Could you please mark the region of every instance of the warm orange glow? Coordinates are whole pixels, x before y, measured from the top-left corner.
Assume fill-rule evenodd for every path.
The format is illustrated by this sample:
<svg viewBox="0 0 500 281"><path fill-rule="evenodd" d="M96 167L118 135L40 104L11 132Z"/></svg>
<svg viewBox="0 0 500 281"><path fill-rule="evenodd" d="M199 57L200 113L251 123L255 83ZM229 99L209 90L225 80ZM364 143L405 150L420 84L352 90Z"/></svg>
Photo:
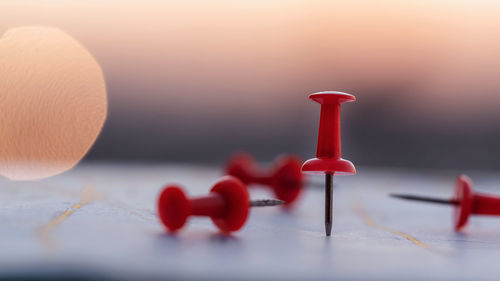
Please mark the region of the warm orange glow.
<svg viewBox="0 0 500 281"><path fill-rule="evenodd" d="M58 29L39 27L23 27L9 30L0 39L0 117L0 174L11 179L20 180L37 179L54 175L69 169L78 163L94 142L98 135L106 118L107 102L104 78L99 65L89 53L75 40Z"/></svg>

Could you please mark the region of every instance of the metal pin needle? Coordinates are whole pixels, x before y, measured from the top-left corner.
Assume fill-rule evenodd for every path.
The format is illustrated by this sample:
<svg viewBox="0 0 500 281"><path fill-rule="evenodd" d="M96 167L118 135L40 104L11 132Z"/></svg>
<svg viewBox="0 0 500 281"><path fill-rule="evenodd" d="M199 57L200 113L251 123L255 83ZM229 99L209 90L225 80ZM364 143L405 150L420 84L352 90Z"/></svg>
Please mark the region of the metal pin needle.
<svg viewBox="0 0 500 281"><path fill-rule="evenodd" d="M275 199L264 199L260 200L251 200L250 202L250 206L253 207L260 207L275 206L280 205L286 203L286 202L281 200Z"/></svg>
<svg viewBox="0 0 500 281"><path fill-rule="evenodd" d="M407 194L389 194L390 197L402 199L407 200L419 201L426 202L441 204L455 205L459 205L460 202L458 200L450 199L435 198L431 197L422 196Z"/></svg>
<svg viewBox="0 0 500 281"><path fill-rule="evenodd" d="M331 235L332 225L332 220L333 198L333 175L329 173L327 173L325 177L325 227L326 235L329 236Z"/></svg>

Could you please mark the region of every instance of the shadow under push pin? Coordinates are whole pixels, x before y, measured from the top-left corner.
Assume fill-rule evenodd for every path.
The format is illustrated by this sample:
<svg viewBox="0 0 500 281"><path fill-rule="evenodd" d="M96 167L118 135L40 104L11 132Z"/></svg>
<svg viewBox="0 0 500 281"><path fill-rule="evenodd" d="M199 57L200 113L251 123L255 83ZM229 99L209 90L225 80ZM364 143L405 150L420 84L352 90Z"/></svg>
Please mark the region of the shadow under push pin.
<svg viewBox="0 0 500 281"><path fill-rule="evenodd" d="M232 156L229 160L226 166L226 173L239 179L247 186L251 186L254 184L270 187L278 199L285 201L284 206L288 207L298 199L304 184L304 177L301 172L302 161L298 157L292 156L284 156L277 159L269 172L264 172L258 167L256 162L253 157L246 153L239 153Z"/></svg>
<svg viewBox="0 0 500 281"><path fill-rule="evenodd" d="M182 189L176 185L170 185L164 188L160 194L158 201L158 213L161 221L169 231L174 232L182 228L187 220L188 216L205 216L210 217L215 225L223 232L227 233L239 230L245 223L248 217L249 211L249 207L272 206L283 204L283 201L273 199L249 201L249 196L246 188L240 180L230 176L225 176L218 180L211 189L209 195L192 198L188 198Z"/></svg>
<svg viewBox="0 0 500 281"><path fill-rule="evenodd" d="M455 230L458 231L465 227L470 215L500 215L500 196L496 196L487 194L474 192L472 188L472 181L467 175L461 175L457 177L455 184L455 195L450 199L444 199L421 196L401 194L390 194L391 197L403 199L442 204L454 205L455 207L453 219L455 226Z"/></svg>
<svg viewBox="0 0 500 281"><path fill-rule="evenodd" d="M340 110L341 104L354 101L356 100L354 96L343 92L328 91L311 94L309 98L321 104L321 108L319 130L316 157L305 162L302 167L303 173L325 174L325 227L326 235L330 237L332 226L333 180L333 175L337 175L342 174L347 175L356 173L354 165L349 161L341 158L341 143Z"/></svg>

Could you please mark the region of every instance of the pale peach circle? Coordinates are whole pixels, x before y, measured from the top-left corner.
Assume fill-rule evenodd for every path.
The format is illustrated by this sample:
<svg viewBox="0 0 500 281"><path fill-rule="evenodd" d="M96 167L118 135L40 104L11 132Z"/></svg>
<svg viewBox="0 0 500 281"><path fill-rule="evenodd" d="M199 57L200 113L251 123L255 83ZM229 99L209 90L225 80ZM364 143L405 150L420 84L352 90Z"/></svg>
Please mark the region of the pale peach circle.
<svg viewBox="0 0 500 281"><path fill-rule="evenodd" d="M9 29L0 39L0 175L13 180L35 180L59 174L72 168L79 162L92 146L102 129L107 113L107 97L104 77L100 66L90 53L76 40L60 30L46 27L31 26Z"/></svg>

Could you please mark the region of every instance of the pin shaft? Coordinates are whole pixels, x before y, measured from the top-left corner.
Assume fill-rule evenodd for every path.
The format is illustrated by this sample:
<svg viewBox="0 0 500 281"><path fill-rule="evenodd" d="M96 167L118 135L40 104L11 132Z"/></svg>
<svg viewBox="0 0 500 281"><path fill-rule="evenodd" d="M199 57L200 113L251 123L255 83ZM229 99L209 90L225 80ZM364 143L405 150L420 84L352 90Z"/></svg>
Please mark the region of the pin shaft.
<svg viewBox="0 0 500 281"><path fill-rule="evenodd" d="M450 199L435 198L431 197L414 195L406 194L389 194L390 197L402 199L407 200L417 201L433 203L441 204L454 205L459 205L460 203L458 200Z"/></svg>
<svg viewBox="0 0 500 281"><path fill-rule="evenodd" d="M285 201L274 199L264 199L262 200L251 200L250 202L250 206L253 207L258 207L275 206L280 205L285 203Z"/></svg>
<svg viewBox="0 0 500 281"><path fill-rule="evenodd" d="M319 190L319 189L323 190L324 186L324 183L322 182L310 181L308 181L303 185L310 189L315 190ZM334 184L333 186L334 188L338 187L338 184Z"/></svg>
<svg viewBox="0 0 500 281"><path fill-rule="evenodd" d="M327 236L331 235L332 226L332 222L333 196L333 175L329 173L327 173L325 177L325 231Z"/></svg>

